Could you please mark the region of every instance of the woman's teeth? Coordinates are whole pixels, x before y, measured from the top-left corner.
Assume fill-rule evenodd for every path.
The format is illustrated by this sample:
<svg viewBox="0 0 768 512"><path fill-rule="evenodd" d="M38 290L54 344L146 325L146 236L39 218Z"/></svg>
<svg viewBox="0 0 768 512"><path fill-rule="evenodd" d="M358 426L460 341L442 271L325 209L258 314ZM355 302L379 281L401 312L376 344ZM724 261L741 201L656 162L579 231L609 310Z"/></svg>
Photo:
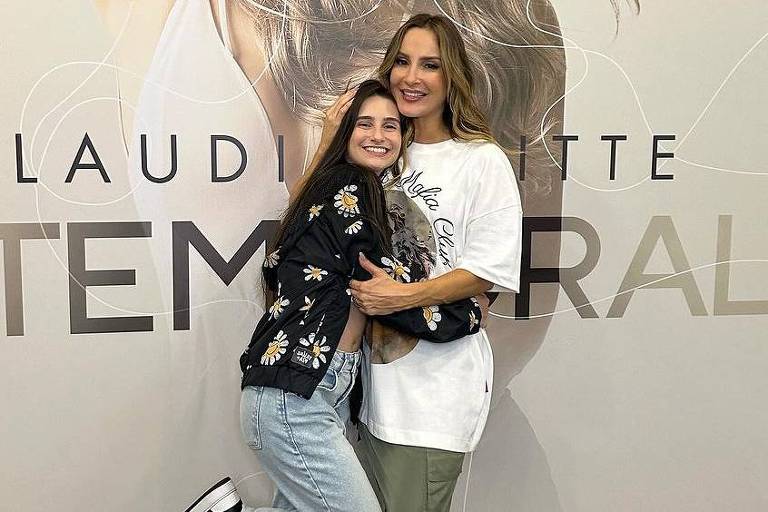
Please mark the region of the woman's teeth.
<svg viewBox="0 0 768 512"><path fill-rule="evenodd" d="M425 94L420 92L404 91L402 91L403 96L407 99L412 100L416 100L421 98L425 96Z"/></svg>
<svg viewBox="0 0 768 512"><path fill-rule="evenodd" d="M387 148L371 146L367 147L363 147L364 150L368 152L379 154L384 154L388 151Z"/></svg>

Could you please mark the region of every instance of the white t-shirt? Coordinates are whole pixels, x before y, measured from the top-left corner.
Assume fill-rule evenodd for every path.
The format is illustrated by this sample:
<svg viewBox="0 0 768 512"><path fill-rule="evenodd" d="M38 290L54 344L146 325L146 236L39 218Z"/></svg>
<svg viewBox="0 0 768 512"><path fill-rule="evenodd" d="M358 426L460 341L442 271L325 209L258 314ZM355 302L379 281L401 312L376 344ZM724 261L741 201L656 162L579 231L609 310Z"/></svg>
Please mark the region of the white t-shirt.
<svg viewBox="0 0 768 512"><path fill-rule="evenodd" d="M493 291L519 291L522 213L519 193L513 170L504 152L493 143L449 141L432 144L411 144L408 149L408 165L395 192L416 206L398 208L408 227L404 231L425 237L405 246L408 250L424 252L418 258L424 261L430 277L435 277L455 269L463 269L494 284ZM387 364L371 364L369 351L364 343L363 387L364 397L360 418L375 437L394 444L429 447L459 452L473 451L479 441L488 415L493 375L493 360L490 344L485 329L477 333L446 344L420 340L411 352Z"/></svg>

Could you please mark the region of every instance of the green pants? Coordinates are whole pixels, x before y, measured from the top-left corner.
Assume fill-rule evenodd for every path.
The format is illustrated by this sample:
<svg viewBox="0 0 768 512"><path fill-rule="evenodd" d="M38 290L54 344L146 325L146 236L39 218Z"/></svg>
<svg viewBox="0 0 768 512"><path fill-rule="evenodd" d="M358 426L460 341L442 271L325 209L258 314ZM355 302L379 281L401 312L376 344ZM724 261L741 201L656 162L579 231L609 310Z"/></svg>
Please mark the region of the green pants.
<svg viewBox="0 0 768 512"><path fill-rule="evenodd" d="M358 448L358 454L380 503L383 512L448 512L456 482L461 472L465 454L438 449L391 444L374 437L361 422L358 426L361 438Z"/></svg>

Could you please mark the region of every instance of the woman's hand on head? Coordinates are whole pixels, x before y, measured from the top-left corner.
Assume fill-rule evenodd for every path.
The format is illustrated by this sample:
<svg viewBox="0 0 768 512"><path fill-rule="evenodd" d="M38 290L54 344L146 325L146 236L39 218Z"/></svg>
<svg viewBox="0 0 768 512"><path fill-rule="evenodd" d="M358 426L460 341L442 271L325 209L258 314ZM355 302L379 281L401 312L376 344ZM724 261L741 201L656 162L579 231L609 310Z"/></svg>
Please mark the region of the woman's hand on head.
<svg viewBox="0 0 768 512"><path fill-rule="evenodd" d="M349 108L357 91L357 88L352 88L339 96L329 108L324 112L323 123L320 146L327 148L330 144L339 128L341 121Z"/></svg>
<svg viewBox="0 0 768 512"><path fill-rule="evenodd" d="M412 285L397 282L383 269L370 262L364 255L360 254L359 259L361 267L371 274L372 278L366 281L351 280L350 285L353 301L362 312L368 315L385 315L408 308L409 287Z"/></svg>
<svg viewBox="0 0 768 512"><path fill-rule="evenodd" d="M323 124L321 138L310 163L304 171L301 177L293 186L290 193L292 199L297 196L302 190L306 181L322 160L339 128L342 119L349 108L358 88L353 88L338 97L334 103L323 113Z"/></svg>

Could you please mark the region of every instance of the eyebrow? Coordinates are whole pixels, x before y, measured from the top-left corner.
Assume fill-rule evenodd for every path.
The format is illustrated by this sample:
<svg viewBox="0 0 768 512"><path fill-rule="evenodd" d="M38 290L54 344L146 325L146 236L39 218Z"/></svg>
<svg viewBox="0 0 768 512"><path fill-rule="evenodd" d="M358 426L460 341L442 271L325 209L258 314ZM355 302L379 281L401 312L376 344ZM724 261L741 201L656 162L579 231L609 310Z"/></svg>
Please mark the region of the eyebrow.
<svg viewBox="0 0 768 512"><path fill-rule="evenodd" d="M372 121L375 119L371 116L358 116L357 120L368 120ZM385 117L384 120L387 121L394 121L398 123L399 125L400 121L399 118L391 117Z"/></svg>
<svg viewBox="0 0 768 512"><path fill-rule="evenodd" d="M420 61L421 60L440 60L442 59L438 56L424 56L426 57L421 57ZM405 58L410 58L410 56L404 52L400 51L397 55L400 56L407 57Z"/></svg>

